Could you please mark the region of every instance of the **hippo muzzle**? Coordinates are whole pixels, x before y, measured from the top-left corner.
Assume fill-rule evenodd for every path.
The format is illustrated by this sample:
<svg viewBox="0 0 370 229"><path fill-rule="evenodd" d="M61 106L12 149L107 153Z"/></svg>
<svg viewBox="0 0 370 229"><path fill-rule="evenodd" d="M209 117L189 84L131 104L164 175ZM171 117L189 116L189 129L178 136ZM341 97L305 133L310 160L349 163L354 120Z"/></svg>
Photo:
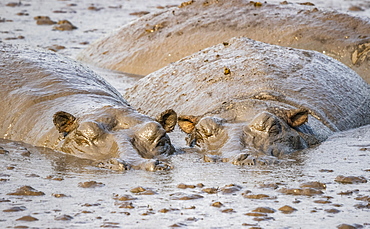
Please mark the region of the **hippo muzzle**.
<svg viewBox="0 0 370 229"><path fill-rule="evenodd" d="M295 110L284 110L278 111L276 115L267 111L263 111L255 116L248 124L245 122L229 123L225 120L214 117L209 117L179 116L179 126L183 131L188 133L188 142L189 146L197 146L206 153L217 154L230 155L230 152L248 152L248 153L271 156L279 156L303 149L308 147L309 143L302 137L302 133L300 133L299 126L303 125L307 121L308 111L301 109Z"/></svg>
<svg viewBox="0 0 370 229"><path fill-rule="evenodd" d="M177 120L176 114L172 111L165 113L166 118L161 119L162 124L153 120L147 120L137 123L129 128L122 128L119 123L115 118L105 118L104 122L90 119L82 121L77 119L72 115L66 112L61 111L54 114L54 124L63 137L59 143L59 147L61 151L82 157L100 160L111 158L119 158L123 155L136 155L142 158L151 159L163 154L168 155L173 154L175 151L167 134L167 132L172 130L177 123L172 120ZM130 153L127 151L135 151L135 154Z"/></svg>
<svg viewBox="0 0 370 229"><path fill-rule="evenodd" d="M244 132L244 140L245 144L254 148L267 155L272 156L279 156L291 153L295 151L303 149L309 147L305 141L296 130L280 118L275 115L268 112L262 112L255 117L250 123L243 128Z"/></svg>

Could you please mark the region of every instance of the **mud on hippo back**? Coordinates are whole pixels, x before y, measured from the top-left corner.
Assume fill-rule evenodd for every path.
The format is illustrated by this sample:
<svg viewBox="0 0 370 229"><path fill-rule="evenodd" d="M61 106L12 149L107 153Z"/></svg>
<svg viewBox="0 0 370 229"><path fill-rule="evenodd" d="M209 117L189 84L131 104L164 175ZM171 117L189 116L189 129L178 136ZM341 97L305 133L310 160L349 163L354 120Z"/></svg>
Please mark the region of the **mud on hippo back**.
<svg viewBox="0 0 370 229"><path fill-rule="evenodd" d="M260 155L277 156L306 148L323 141L333 132L353 128L370 123L370 89L368 84L352 70L341 63L316 51L308 51L271 45L241 37L232 39L221 44L200 51L153 73L138 81L136 85L127 91L126 98L132 106L149 115L154 115L165 109L175 109L179 115L178 124L182 130L188 134L188 145L198 147L206 153L219 155L223 158L237 164L255 163L249 155Z"/></svg>
<svg viewBox="0 0 370 229"><path fill-rule="evenodd" d="M258 3L247 0L198 0L187 2L178 7L174 7L158 13L146 15L124 26L114 33L92 44L86 49L82 51L78 58L83 61L106 68L138 74L146 75L184 57L192 54L200 50L225 41L233 37L244 36L259 41L282 46L318 51L338 60L354 70L370 84L370 19L357 17L331 10L318 9L314 6L306 6L295 4L280 4Z"/></svg>
<svg viewBox="0 0 370 229"><path fill-rule="evenodd" d="M168 165L157 160L162 155L171 154L175 151L166 132L171 131L176 124L177 117L175 112L168 110L158 116L160 123L134 110L113 87L100 77L90 70L74 61L51 52L22 47L0 44L0 57L2 61L0 68L0 82L2 86L0 92L1 103L0 116L0 137L13 140L26 142L38 146L43 146L69 153L80 157L92 159L99 161L101 166L117 169L126 169L130 167L151 170L168 168Z"/></svg>

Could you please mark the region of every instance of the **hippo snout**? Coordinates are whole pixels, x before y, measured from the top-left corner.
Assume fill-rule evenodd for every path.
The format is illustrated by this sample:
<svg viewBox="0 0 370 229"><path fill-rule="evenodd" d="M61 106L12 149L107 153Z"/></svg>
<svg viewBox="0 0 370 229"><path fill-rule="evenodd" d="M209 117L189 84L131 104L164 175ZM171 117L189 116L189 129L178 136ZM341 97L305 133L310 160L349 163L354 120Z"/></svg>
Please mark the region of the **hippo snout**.
<svg viewBox="0 0 370 229"><path fill-rule="evenodd" d="M255 117L249 124L244 127L244 134L245 144L251 146L267 155L276 156L280 156L284 154L288 154L301 149L307 148L307 144L304 140L294 128L290 126L281 118L275 115L268 112L262 112Z"/></svg>
<svg viewBox="0 0 370 229"><path fill-rule="evenodd" d="M133 137L132 142L134 146L137 150L141 157L150 159L163 154L170 155L174 153L175 149L171 143L170 139L167 134L165 129L157 122L148 122L139 126L135 132Z"/></svg>

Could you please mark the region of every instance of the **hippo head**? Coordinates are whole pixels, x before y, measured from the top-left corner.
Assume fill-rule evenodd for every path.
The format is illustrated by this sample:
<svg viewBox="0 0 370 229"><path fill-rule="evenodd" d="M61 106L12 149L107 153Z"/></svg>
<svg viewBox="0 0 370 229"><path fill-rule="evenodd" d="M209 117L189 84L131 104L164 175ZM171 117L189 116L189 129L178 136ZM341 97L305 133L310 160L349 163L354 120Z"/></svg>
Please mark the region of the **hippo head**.
<svg viewBox="0 0 370 229"><path fill-rule="evenodd" d="M107 112L103 115L97 115L93 118L89 117L84 117L77 118L66 112L61 111L54 114L53 121L56 128L61 133L63 138L59 145L60 150L68 153L78 155L85 158L100 159L127 157L135 158L136 157L150 159L163 154L172 154L175 150L171 143L167 133L173 130L177 122L177 114L172 110L167 110L161 114L157 120L153 120L145 116L135 115L130 117L129 115L118 115Z"/></svg>
<svg viewBox="0 0 370 229"><path fill-rule="evenodd" d="M225 151L233 152L238 151L252 151L256 153L271 156L278 156L296 151L302 149L307 148L309 144L306 136L310 134L307 127L302 128L308 119L308 111L303 109L295 110L283 110L271 112L269 111L263 111L256 115L249 123L245 122L235 122L231 123L219 118L213 117L179 116L178 123L182 131L189 134L187 139L189 146L198 146L206 152L210 153L220 151L224 154Z"/></svg>

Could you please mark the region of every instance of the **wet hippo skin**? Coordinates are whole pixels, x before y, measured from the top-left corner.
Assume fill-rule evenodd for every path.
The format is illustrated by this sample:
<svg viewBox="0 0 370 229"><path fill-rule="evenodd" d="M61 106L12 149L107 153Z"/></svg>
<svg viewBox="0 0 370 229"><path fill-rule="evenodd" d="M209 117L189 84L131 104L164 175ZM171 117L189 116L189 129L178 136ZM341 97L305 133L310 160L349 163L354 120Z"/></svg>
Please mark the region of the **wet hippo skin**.
<svg viewBox="0 0 370 229"><path fill-rule="evenodd" d="M199 1L188 1L179 7L174 7L158 13L146 15L137 20L125 25L117 31L97 41L81 52L78 58L83 61L106 68L138 74L146 75L186 56L208 47L228 40L233 37L244 36L255 40L277 45L318 51L338 60L354 70L370 84L370 22L368 18L357 17L331 10L320 9L314 6L306 6L295 4L273 4L262 2L255 2L247 0L201 0Z"/></svg>
<svg viewBox="0 0 370 229"><path fill-rule="evenodd" d="M175 150L167 134L176 126L177 117L175 111L169 110L160 113L157 120L153 119L134 110L113 87L100 77L87 68L74 61L51 52L24 47L1 44L0 49L1 67L0 65L1 98L0 121L0 137L13 140L51 148L81 157L95 160L99 162L99 166L115 169L125 169L132 168L152 170L169 168L169 165L158 160L163 155L173 154Z"/></svg>
<svg viewBox="0 0 370 229"><path fill-rule="evenodd" d="M256 163L249 155L280 156L313 146L323 141L334 132L362 126L370 123L370 86L355 72L341 63L316 51L309 51L272 45L241 37L232 39L184 58L148 75L127 91L125 96L132 106L146 114L153 115L164 109L175 109L178 114L178 124L183 131L188 134L187 141L189 145L193 146L207 154L214 154L216 157L206 157L210 161L222 159L237 164Z"/></svg>

